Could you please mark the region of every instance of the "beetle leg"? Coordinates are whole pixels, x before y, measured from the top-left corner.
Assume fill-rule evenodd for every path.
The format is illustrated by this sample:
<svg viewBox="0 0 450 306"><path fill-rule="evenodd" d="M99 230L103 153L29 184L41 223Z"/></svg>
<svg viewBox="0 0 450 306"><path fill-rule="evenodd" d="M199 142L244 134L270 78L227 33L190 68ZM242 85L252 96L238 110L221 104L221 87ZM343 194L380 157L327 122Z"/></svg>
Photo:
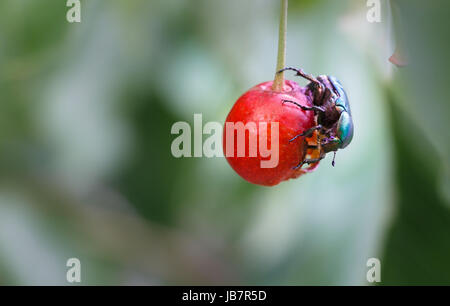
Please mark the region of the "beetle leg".
<svg viewBox="0 0 450 306"><path fill-rule="evenodd" d="M304 163L309 164L315 163L320 161L325 157L321 157L313 159L308 159L304 160L303 164Z"/></svg>
<svg viewBox="0 0 450 306"><path fill-rule="evenodd" d="M290 100L282 100L282 103L290 103L294 104L303 110L308 111L316 111L325 112L325 111L322 107L313 105L314 106L308 107L309 106L304 106L294 101Z"/></svg>
<svg viewBox="0 0 450 306"><path fill-rule="evenodd" d="M314 83L322 85L320 84L323 84L319 81L313 76L305 73L302 69L298 69L291 67L286 67L276 72L278 73L285 72L283 71L290 70L295 71L297 74L297 76L300 76Z"/></svg>
<svg viewBox="0 0 450 306"><path fill-rule="evenodd" d="M307 137L311 136L314 131L322 128L322 126L320 125L318 125L313 127L309 129L308 129L301 133L297 135L288 141L290 142L294 141L296 139L301 136L305 136Z"/></svg>
<svg viewBox="0 0 450 306"><path fill-rule="evenodd" d="M306 145L305 148L305 156L306 154L306 150L309 149L318 149L319 151L319 156L318 158L310 159L305 159L298 164L294 167L291 169L296 170L301 167L305 164L311 164L316 163L323 159L325 156L325 155L322 150L320 143L320 135L318 135L318 145Z"/></svg>
<svg viewBox="0 0 450 306"><path fill-rule="evenodd" d="M334 152L332 163L333 168L335 165L336 151L334 151Z"/></svg>
<svg viewBox="0 0 450 306"><path fill-rule="evenodd" d="M305 164L309 164L316 163L323 159L324 158L323 156L318 158L312 159L306 159L301 162L296 166L291 169L295 170L301 167Z"/></svg>
<svg viewBox="0 0 450 306"><path fill-rule="evenodd" d="M305 161L300 162L299 164L292 168L293 170L297 170L299 168L303 166L304 162Z"/></svg>

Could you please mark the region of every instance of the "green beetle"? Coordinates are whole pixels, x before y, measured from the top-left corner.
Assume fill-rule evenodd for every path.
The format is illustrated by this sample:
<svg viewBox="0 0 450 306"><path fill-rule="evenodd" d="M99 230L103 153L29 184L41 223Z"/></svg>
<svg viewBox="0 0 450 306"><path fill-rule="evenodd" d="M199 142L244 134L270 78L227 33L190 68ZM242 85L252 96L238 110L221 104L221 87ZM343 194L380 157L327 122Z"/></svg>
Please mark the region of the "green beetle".
<svg viewBox="0 0 450 306"><path fill-rule="evenodd" d="M335 77L323 75L316 78L307 74L302 70L288 67L279 71L278 73L288 70L293 70L300 76L310 81L307 87L307 93L313 97L313 106L307 107L290 100L283 100L283 103L291 103L296 105L302 109L315 112L317 116L317 125L295 136L290 142L301 136L310 137L316 129L318 131L319 145L312 148L319 148L319 157L315 159L306 159L300 162L294 169L300 168L303 164L310 164L318 162L325 157L326 153L330 152L334 152L332 164L334 167L336 150L346 148L352 139L354 127L348 98L341 84Z"/></svg>

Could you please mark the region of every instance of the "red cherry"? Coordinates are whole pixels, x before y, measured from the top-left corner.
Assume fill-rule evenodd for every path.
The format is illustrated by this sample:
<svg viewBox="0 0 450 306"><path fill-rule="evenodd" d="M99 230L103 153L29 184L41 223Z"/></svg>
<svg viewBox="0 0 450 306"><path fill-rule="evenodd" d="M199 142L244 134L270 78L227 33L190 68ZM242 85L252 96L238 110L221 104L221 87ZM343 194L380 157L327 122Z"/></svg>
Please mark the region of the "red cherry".
<svg viewBox="0 0 450 306"><path fill-rule="evenodd" d="M272 90L272 80L255 86L241 96L235 103L226 119L223 137L223 150L230 165L240 176L251 183L268 186L272 186L291 178L296 178L305 173L314 170L318 163L294 170L293 168L307 157L312 158L316 157L316 150L307 149L307 144L315 144L316 134L309 138L299 137L295 141L289 142L292 138L315 125L315 119L313 111L305 111L291 103L283 103L283 100L291 100L305 106L312 106L311 97L305 93L306 89L299 86L296 82L285 80L282 92L276 92ZM267 144L269 151L272 147L271 138L271 127L273 122L279 122L279 139L278 143L279 149L278 164L271 168L261 168L261 161L267 160L271 157L261 157L258 139L258 148L256 157L249 156L249 142L250 136L258 138L261 131L259 122L267 122ZM254 122L258 128L247 133L245 140L245 157L237 157L237 134L234 130L227 131L227 123L238 123ZM234 156L227 156L227 134L232 132L234 133ZM233 148L228 148L228 152L233 152Z"/></svg>

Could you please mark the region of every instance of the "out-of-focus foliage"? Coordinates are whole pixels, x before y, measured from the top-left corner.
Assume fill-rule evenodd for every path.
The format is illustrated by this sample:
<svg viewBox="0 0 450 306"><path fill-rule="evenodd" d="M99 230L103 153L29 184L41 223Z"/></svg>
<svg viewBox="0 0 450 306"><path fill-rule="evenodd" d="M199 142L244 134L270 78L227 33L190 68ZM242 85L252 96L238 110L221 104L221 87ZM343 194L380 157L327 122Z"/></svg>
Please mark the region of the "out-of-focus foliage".
<svg viewBox="0 0 450 306"><path fill-rule="evenodd" d="M355 123L355 137L349 148L338 152L335 169L327 157L316 172L271 188L250 185L238 177L222 158L173 158L169 147L175 136L169 133L173 123L181 120L193 124L193 113L203 113L203 121L223 122L234 101L247 89L274 76L279 12L278 1L266 0L151 0L82 0L82 23L68 24L64 1L3 0L0 9L0 284L66 284L67 258L76 257L81 260L83 284L366 284L367 258L379 257L382 265L382 284L450 284L450 215L449 166L447 74L449 63L449 42L445 39L449 21L445 14L446 1L382 1L382 23L368 23L365 0L290 1L288 28L287 63L315 74L333 74L343 82L349 96ZM387 60L400 43L410 62L406 68L396 68Z"/></svg>
<svg viewBox="0 0 450 306"><path fill-rule="evenodd" d="M450 42L442 39L446 34L449 23L447 14L450 8L450 2L438 1L426 5L421 1L393 1L394 11L398 27L397 34L401 40L401 47L408 61L408 66L398 71L392 83L386 90L389 104L395 154L396 181L398 210L396 221L388 235L386 242L383 271L384 284L431 284L446 285L450 284L450 266L448 262L450 251L450 216L449 212L450 194L449 174L450 146L448 134L450 109L445 93L449 78L448 73L450 66L448 55L450 51Z"/></svg>

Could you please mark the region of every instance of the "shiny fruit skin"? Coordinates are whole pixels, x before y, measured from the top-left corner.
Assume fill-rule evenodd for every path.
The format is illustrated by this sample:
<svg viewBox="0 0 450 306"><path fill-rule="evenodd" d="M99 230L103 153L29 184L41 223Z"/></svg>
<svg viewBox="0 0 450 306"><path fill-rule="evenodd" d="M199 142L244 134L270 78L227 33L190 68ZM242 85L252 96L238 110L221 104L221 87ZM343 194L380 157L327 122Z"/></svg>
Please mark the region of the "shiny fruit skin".
<svg viewBox="0 0 450 306"><path fill-rule="evenodd" d="M269 157L264 158L259 154L255 157L249 157L247 152L245 157L237 157L236 138L235 133L234 156L226 156L228 163L244 179L254 184L272 186L291 178L295 178L314 169L317 164L295 170L293 168L305 159L307 142L304 137L298 137L295 141L289 142L292 138L315 125L314 111L305 111L292 104L283 104L283 100L291 100L305 106L312 106L312 97L305 94L306 89L302 88L296 82L285 80L283 92L273 92L272 87L272 81L262 83L253 87L241 96L235 103L226 119L223 137L223 150L226 155L227 122L240 122L244 123L253 122L259 127L259 122L268 122L270 131L270 122L279 122L279 161L277 166L273 168L262 168L260 161L269 159ZM249 136L246 137L245 144L248 149ZM270 139L268 135L268 147L271 148ZM314 143L313 136L307 140Z"/></svg>

